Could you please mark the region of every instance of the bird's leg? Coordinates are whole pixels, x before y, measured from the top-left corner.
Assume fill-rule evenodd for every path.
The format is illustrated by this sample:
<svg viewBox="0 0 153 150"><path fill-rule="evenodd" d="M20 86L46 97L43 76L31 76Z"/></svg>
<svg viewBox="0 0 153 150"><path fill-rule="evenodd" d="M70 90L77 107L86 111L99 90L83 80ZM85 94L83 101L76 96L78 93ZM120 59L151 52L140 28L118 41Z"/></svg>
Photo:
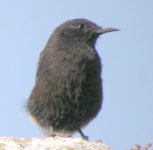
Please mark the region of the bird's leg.
<svg viewBox="0 0 153 150"><path fill-rule="evenodd" d="M86 140L88 140L88 136L84 135L84 134L80 128L79 127L78 131L83 139Z"/></svg>
<svg viewBox="0 0 153 150"><path fill-rule="evenodd" d="M44 127L43 130L44 135L48 137L53 137L53 139L56 135L53 130L53 127Z"/></svg>

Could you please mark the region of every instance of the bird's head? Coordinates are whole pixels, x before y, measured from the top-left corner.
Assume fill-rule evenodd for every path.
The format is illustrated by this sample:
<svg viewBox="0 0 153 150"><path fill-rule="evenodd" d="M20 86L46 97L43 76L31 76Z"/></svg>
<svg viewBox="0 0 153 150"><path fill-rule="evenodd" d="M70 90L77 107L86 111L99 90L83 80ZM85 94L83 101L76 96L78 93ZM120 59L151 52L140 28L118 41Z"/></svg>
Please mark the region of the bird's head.
<svg viewBox="0 0 153 150"><path fill-rule="evenodd" d="M103 28L98 26L94 23L86 19L74 19L72 20L66 21L66 22L62 24L58 27L56 29L53 34L54 38L58 39L57 42L64 43L68 45L72 43L73 45L78 46L82 45L83 46L94 46L97 38L100 36L98 35L102 35L102 34L114 31L118 31L120 29L112 28ZM74 43L76 44L73 44Z"/></svg>

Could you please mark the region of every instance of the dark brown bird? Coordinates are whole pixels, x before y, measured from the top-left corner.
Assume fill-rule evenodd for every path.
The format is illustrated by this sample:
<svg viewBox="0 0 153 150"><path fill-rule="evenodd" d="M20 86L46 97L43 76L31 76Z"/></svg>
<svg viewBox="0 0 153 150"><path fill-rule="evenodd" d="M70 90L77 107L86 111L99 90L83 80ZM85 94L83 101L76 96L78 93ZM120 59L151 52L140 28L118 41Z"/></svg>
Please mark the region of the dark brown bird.
<svg viewBox="0 0 153 150"><path fill-rule="evenodd" d="M27 104L27 109L30 115L37 123L43 130L46 135L49 136L57 135L62 136L71 136L73 132L78 131L83 138L87 138L80 129L88 124L98 113L100 111L103 99L102 83L101 74L101 63L100 58L95 48L95 44L98 37L103 34L114 31L119 31L115 28L103 28L98 26L94 23L88 20L84 19L73 19L75 20L70 20L57 27L49 39L44 49L41 53L38 66L35 85L32 91Z"/></svg>

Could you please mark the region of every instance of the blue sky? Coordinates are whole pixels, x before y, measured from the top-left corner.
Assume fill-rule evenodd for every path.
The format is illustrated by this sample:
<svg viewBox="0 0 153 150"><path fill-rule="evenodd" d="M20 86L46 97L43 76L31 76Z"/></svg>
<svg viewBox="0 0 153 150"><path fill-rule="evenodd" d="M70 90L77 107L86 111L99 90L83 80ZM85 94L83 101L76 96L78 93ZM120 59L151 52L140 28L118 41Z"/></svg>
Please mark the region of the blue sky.
<svg viewBox="0 0 153 150"><path fill-rule="evenodd" d="M39 55L46 43L50 35L55 28L64 21L73 18L86 18L104 27L116 27L121 29L121 32L116 32L104 35L97 41L96 47L103 63L103 68L102 77L104 81L104 100L103 107L97 118L92 121L84 130L91 140L97 139L102 140L111 146L115 150L120 150L129 148L138 143L143 145L153 141L153 121L152 117L153 111L153 8L153 1L149 0L142 1L134 0L123 1L119 0L93 0L95 1L80 0L75 1L69 0L60 0L52 1L48 0L40 1L32 0L21 1L17 0L11 1L6 0L0 2L0 78L0 116L1 120L0 127L0 136L33 137L42 137L41 131L31 123L25 111L25 105L35 81L35 74L38 61Z"/></svg>

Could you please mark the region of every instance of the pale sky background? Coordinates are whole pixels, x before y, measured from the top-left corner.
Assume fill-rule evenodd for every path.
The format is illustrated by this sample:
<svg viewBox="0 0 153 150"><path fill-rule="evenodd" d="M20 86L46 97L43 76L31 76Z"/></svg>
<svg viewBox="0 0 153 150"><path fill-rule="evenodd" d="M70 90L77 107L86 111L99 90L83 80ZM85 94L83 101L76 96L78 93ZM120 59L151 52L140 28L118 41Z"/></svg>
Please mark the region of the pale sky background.
<svg viewBox="0 0 153 150"><path fill-rule="evenodd" d="M99 114L83 131L89 136L91 140L97 139L102 140L111 146L113 150L125 150L137 143L144 145L149 142L153 142L153 56L153 0L94 0L54 0L56 1L46 0L41 1L33 0L25 0L27 1L15 0L11 1L7 0L4 1L0 0L0 119L0 136L33 137L42 137L41 130L33 125L29 119L25 111L24 106L34 84L37 64L40 53L44 47L50 35L55 28L64 21L73 18L86 18L104 27L118 27L122 32L116 32L103 35L98 41L96 46L103 63L103 70L102 77L104 81L104 99L103 108Z"/></svg>

